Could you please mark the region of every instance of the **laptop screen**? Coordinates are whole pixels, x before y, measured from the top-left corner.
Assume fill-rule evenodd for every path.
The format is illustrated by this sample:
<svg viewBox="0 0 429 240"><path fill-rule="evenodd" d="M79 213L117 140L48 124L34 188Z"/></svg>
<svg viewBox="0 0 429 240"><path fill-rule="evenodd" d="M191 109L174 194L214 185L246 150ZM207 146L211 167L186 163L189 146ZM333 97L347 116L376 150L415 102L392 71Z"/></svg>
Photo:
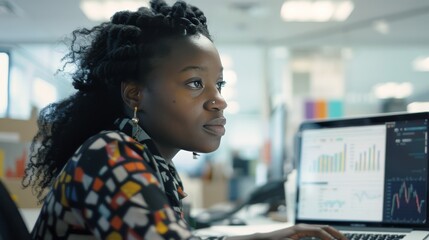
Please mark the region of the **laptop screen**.
<svg viewBox="0 0 429 240"><path fill-rule="evenodd" d="M428 190L428 155L427 151L428 143L428 113L398 113L388 115L321 121L309 121L301 124L298 136L298 177L296 222L348 225L389 226L426 226L428 213L427 204Z"/></svg>

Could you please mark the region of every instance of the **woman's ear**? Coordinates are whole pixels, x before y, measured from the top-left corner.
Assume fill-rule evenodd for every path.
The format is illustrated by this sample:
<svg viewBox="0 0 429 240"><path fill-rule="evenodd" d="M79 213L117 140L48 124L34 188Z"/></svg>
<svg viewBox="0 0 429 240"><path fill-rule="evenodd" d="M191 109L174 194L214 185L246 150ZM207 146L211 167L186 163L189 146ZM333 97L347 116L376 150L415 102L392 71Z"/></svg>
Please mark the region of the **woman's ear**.
<svg viewBox="0 0 429 240"><path fill-rule="evenodd" d="M125 103L130 109L134 109L134 107L139 107L142 98L141 87L139 84L131 81L126 81L121 83L121 94L122 98Z"/></svg>

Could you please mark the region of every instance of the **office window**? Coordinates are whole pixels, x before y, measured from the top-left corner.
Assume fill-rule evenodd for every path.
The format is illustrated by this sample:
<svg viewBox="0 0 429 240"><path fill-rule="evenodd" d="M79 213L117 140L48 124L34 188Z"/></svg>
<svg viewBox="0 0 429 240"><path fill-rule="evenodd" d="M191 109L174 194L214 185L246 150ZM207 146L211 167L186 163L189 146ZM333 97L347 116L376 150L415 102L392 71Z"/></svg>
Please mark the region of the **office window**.
<svg viewBox="0 0 429 240"><path fill-rule="evenodd" d="M31 89L32 85L30 80L32 76L30 70L23 67L23 65L19 64L14 60L14 64L11 65L9 93L9 100L8 117L16 119L21 119L26 120L30 118L31 112Z"/></svg>
<svg viewBox="0 0 429 240"><path fill-rule="evenodd" d="M7 113L8 103L9 97L8 99L9 91L9 56L8 54L4 52L0 52L0 117L6 117Z"/></svg>
<svg viewBox="0 0 429 240"><path fill-rule="evenodd" d="M32 99L35 106L39 109L40 109L57 100L57 91L55 87L51 84L44 80L40 78L36 78L34 79L32 92L33 90L33 97Z"/></svg>

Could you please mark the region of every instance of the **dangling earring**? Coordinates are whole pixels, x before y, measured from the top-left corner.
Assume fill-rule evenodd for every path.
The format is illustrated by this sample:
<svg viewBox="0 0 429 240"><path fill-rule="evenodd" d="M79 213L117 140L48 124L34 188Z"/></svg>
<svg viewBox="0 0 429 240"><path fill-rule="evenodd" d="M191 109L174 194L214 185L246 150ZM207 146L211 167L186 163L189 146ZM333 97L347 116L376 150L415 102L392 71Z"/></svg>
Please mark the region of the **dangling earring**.
<svg viewBox="0 0 429 240"><path fill-rule="evenodd" d="M133 124L132 136L134 140L139 141L138 139L138 135L140 134L141 129L138 125L139 120L137 116L138 107L134 107L134 114L132 119L131 120Z"/></svg>
<svg viewBox="0 0 429 240"><path fill-rule="evenodd" d="M199 154L195 152L193 152L193 159L198 159Z"/></svg>
<svg viewBox="0 0 429 240"><path fill-rule="evenodd" d="M138 117L137 116L137 109L138 111L137 107L134 107L134 115L132 119L131 119L133 123L133 124L137 125L139 121Z"/></svg>

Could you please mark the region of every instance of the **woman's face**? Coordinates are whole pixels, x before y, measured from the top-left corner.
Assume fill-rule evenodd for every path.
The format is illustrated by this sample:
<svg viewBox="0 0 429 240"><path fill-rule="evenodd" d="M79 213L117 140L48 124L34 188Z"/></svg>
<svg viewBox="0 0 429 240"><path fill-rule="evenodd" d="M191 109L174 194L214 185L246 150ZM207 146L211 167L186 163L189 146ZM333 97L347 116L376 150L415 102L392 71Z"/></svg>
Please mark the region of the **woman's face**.
<svg viewBox="0 0 429 240"><path fill-rule="evenodd" d="M224 84L222 76L222 66L219 55L213 43L203 35L189 37L172 40L167 43L171 51L165 56L155 61L155 65L147 80L147 85L143 88L142 93L140 122L144 130L151 136L161 153L166 158L173 157L180 149L198 152L210 152L216 150L225 131L224 126L226 122L223 112L227 105L220 92Z"/></svg>

